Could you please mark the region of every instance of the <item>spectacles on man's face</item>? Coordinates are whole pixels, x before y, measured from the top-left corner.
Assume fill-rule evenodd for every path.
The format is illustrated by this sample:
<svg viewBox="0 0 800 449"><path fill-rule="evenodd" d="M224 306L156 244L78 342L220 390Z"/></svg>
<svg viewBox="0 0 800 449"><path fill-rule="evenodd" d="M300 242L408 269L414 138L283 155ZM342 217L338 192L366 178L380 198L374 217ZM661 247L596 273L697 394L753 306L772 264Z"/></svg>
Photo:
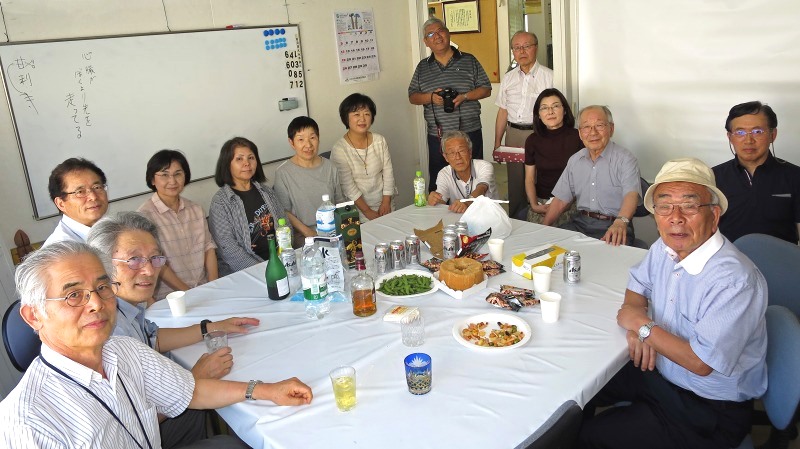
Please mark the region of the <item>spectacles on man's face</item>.
<svg viewBox="0 0 800 449"><path fill-rule="evenodd" d="M539 109L540 114L541 113L546 113L550 111L556 111L564 107L561 105L563 104L557 103L550 106L546 106L542 105Z"/></svg>
<svg viewBox="0 0 800 449"><path fill-rule="evenodd" d="M183 180L186 174L182 171L175 171L177 172L171 174L166 172L159 172L155 174L155 176L164 181L169 181L167 180L173 179L177 181Z"/></svg>
<svg viewBox="0 0 800 449"><path fill-rule="evenodd" d="M589 134L593 130L599 133L603 133L609 125L608 123L600 123L593 125L583 125L578 128L581 134Z"/></svg>
<svg viewBox="0 0 800 449"><path fill-rule="evenodd" d="M429 39L434 37L434 36L438 34L443 35L448 31L444 28L438 28L438 29L425 34L425 38Z"/></svg>
<svg viewBox="0 0 800 449"><path fill-rule="evenodd" d="M769 130L765 130L761 128L753 128L750 132L740 129L736 130L729 133L733 137L738 139L743 140L749 135L750 135L755 139L763 138L768 134Z"/></svg>
<svg viewBox="0 0 800 449"><path fill-rule="evenodd" d="M455 151L447 152L444 153L445 157L449 158L453 158L457 156L463 158L467 157L468 153L469 155L469 150L465 149Z"/></svg>
<svg viewBox="0 0 800 449"><path fill-rule="evenodd" d="M120 283L118 282L109 282L99 284L94 290L84 289L78 289L70 291L64 298L45 298L46 301L65 301L70 307L79 307L87 304L91 297L91 293L96 293L101 299L106 300L114 298L117 294Z"/></svg>
<svg viewBox="0 0 800 449"><path fill-rule="evenodd" d="M108 188L107 184L93 184L89 189L84 188L80 188L74 191L70 192L63 192L64 195L73 195L77 198L82 199L86 198L91 191L96 195L104 195Z"/></svg>
<svg viewBox="0 0 800 449"><path fill-rule="evenodd" d="M526 51L529 49L537 46L537 44L526 44L524 45L520 45L512 47L512 51L517 53L519 52Z"/></svg>
<svg viewBox="0 0 800 449"><path fill-rule="evenodd" d="M134 257L127 259L120 259L112 258L113 261L121 262L125 262L131 270L138 270L142 268L149 262L153 268L159 268L163 266L166 262L168 258L166 256L162 256L153 256L149 258L141 257Z"/></svg>
<svg viewBox="0 0 800 449"><path fill-rule="evenodd" d="M681 203L677 204L667 203L663 203L654 205L655 214L662 216L667 216L671 215L676 207L678 207L682 215L690 216L698 214L701 207L711 206L715 206L718 204L710 203L706 204L688 203Z"/></svg>

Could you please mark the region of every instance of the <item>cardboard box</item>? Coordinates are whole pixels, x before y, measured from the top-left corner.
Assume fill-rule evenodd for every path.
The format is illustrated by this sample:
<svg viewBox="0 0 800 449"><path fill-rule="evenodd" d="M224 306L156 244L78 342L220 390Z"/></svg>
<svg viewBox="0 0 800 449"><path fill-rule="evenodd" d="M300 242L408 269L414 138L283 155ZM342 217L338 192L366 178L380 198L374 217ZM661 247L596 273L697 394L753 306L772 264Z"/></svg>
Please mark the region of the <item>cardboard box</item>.
<svg viewBox="0 0 800 449"><path fill-rule="evenodd" d="M342 237L347 264L350 269L355 269L355 255L357 251L362 251L362 243L360 229L360 218L358 210L351 202L338 204L335 213L336 232Z"/></svg>
<svg viewBox="0 0 800 449"><path fill-rule="evenodd" d="M528 279L532 280L532 268L536 266L547 266L555 270L563 266L563 257L567 250L555 245L543 245L532 249L523 253L517 254L512 257L512 271Z"/></svg>

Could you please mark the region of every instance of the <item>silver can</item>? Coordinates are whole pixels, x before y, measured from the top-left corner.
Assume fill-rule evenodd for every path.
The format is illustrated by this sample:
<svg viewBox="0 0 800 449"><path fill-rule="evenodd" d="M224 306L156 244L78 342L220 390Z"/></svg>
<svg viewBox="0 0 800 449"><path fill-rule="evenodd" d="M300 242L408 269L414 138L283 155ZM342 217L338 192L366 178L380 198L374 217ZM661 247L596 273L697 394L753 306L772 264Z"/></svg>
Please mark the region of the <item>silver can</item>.
<svg viewBox="0 0 800 449"><path fill-rule="evenodd" d="M456 232L457 228L458 227L454 224L449 224L451 225L445 225L443 228L443 233L452 232Z"/></svg>
<svg viewBox="0 0 800 449"><path fill-rule="evenodd" d="M405 261L406 265L415 264L420 264L420 239L415 235L410 235L405 238Z"/></svg>
<svg viewBox="0 0 800 449"><path fill-rule="evenodd" d="M383 274L389 271L388 259L389 247L388 243L380 243L375 246L374 250L375 256L375 266L376 274Z"/></svg>
<svg viewBox="0 0 800 449"><path fill-rule="evenodd" d="M563 278L564 282L572 284L579 282L581 277L581 259L578 251L569 251L564 255L563 270Z"/></svg>
<svg viewBox="0 0 800 449"><path fill-rule="evenodd" d="M281 252L279 257L281 261L285 267L289 277L294 277L299 275L299 268L297 263L296 252L292 249L286 249Z"/></svg>
<svg viewBox="0 0 800 449"><path fill-rule="evenodd" d="M444 260L452 259L456 257L458 250L458 238L456 233L452 232L445 232L443 236L443 247L442 251L443 259Z"/></svg>
<svg viewBox="0 0 800 449"><path fill-rule="evenodd" d="M402 240L396 240L390 242L389 247L389 270L396 270L403 269L405 265L405 254L404 245Z"/></svg>
<svg viewBox="0 0 800 449"><path fill-rule="evenodd" d="M460 221L456 223L456 233L459 235L465 235L469 236L468 226L466 222Z"/></svg>

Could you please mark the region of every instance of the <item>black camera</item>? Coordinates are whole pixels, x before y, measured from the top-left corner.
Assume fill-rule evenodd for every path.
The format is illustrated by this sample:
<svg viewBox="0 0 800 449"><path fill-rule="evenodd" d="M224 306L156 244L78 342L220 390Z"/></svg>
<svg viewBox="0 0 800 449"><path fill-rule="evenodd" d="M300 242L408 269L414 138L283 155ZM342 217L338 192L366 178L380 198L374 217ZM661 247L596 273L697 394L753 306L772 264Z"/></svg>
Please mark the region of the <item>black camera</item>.
<svg viewBox="0 0 800 449"><path fill-rule="evenodd" d="M448 87L434 93L442 97L444 110L446 113L450 113L454 112L455 108L454 101L459 94L457 91Z"/></svg>

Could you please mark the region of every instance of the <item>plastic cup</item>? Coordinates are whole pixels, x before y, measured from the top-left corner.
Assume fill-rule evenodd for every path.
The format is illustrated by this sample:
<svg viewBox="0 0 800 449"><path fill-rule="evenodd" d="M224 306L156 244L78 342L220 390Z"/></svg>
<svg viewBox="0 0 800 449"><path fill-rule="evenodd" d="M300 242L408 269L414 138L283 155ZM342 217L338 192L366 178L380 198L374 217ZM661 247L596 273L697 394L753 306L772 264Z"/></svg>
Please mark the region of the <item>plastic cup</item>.
<svg viewBox="0 0 800 449"><path fill-rule="evenodd" d="M354 408L356 404L356 373L354 368L350 366L340 366L329 373L333 388L336 404L339 410L345 412Z"/></svg>
<svg viewBox="0 0 800 449"><path fill-rule="evenodd" d="M487 243L491 259L497 262L501 262L503 258L504 239L489 239Z"/></svg>
<svg viewBox="0 0 800 449"><path fill-rule="evenodd" d="M416 395L422 395L430 392L432 385L432 361L430 355L423 353L414 353L407 356L404 360L406 378L409 392Z"/></svg>
<svg viewBox="0 0 800 449"><path fill-rule="evenodd" d="M204 335L204 340L209 354L216 352L217 350L228 346L228 340L227 333L223 331L213 331L208 333Z"/></svg>
<svg viewBox="0 0 800 449"><path fill-rule="evenodd" d="M424 321L420 313L409 315L403 318L400 323L401 327L401 333L402 341L405 346L414 347L422 345L425 339Z"/></svg>
<svg viewBox="0 0 800 449"><path fill-rule="evenodd" d="M186 311L186 304L184 296L186 292L182 291L173 291L166 296L172 315L176 317L185 315Z"/></svg>
<svg viewBox="0 0 800 449"><path fill-rule="evenodd" d="M542 318L545 323L555 323L559 318L561 295L554 292L545 292L539 296Z"/></svg>
<svg viewBox="0 0 800 449"><path fill-rule="evenodd" d="M542 293L550 291L550 283L552 271L552 268L545 266L536 266L532 268L533 285L535 293Z"/></svg>

